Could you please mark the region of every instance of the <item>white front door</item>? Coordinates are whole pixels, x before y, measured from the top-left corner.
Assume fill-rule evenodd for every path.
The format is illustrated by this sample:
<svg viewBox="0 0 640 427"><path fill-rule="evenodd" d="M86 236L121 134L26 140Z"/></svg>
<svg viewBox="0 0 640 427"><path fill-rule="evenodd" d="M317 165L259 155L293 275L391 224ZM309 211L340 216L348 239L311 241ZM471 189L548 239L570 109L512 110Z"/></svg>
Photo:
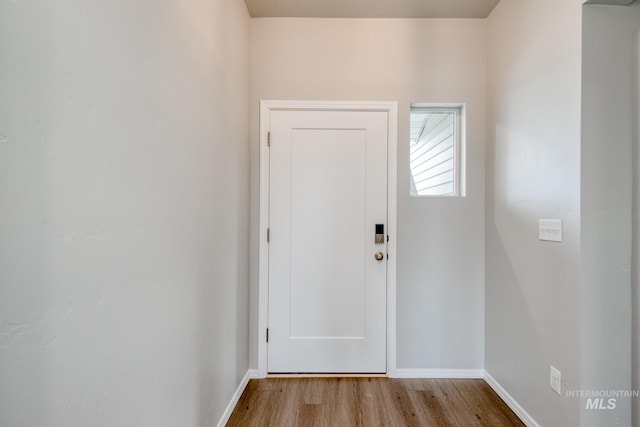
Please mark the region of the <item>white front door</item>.
<svg viewBox="0 0 640 427"><path fill-rule="evenodd" d="M268 273L268 373L385 373L387 364L386 356L387 192L387 159L388 111L276 111L269 114L270 143L269 226L270 231ZM376 244L376 227L386 237Z"/></svg>

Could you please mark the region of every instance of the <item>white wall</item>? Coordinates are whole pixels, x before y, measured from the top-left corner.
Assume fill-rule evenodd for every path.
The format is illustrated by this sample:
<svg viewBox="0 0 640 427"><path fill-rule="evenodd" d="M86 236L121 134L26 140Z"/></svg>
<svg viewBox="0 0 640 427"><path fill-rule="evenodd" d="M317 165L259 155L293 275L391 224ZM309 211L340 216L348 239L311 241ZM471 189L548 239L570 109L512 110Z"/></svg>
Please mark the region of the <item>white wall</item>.
<svg viewBox="0 0 640 427"><path fill-rule="evenodd" d="M483 368L484 294L484 158L486 62L485 20L462 20L286 19L253 19L251 25L251 53L252 197L252 247L258 247L258 102L262 99L331 100L390 100L399 102L398 199L397 353L398 368L417 369L479 369ZM467 197L455 199L431 198L410 198L409 193L409 110L411 102L463 102L467 104ZM257 251L252 256L252 315L257 313ZM252 366L257 366L257 317L251 320Z"/></svg>
<svg viewBox="0 0 640 427"><path fill-rule="evenodd" d="M634 159L632 154L637 152L637 135L638 35L640 31L640 2L626 7L588 5L584 7L583 24L583 94L582 127L582 318L583 329L581 346L582 388L600 390L623 390L638 389L638 352L632 359L632 344L638 345L638 329L632 340L632 272L635 277L635 286L637 291L638 262L632 263L632 223ZM598 411L583 409L581 424L587 426L616 425L631 425L631 399L617 398L615 410ZM632 363L635 363L635 380L632 379ZM633 398L637 415L639 400ZM636 219L636 250L638 228Z"/></svg>
<svg viewBox="0 0 640 427"><path fill-rule="evenodd" d="M0 2L0 332L0 425L9 427L132 426L202 426L216 424L249 365L248 354L249 70L249 18L242 0L126 1L87 2L32 0Z"/></svg>
<svg viewBox="0 0 640 427"><path fill-rule="evenodd" d="M633 235L632 282L633 308L633 313L632 340L633 344L632 357L632 372L633 374L632 385L633 390L640 390L640 32L638 32L636 39L636 69L635 83L636 87L635 110L636 115L635 117L634 162L633 169L634 173L633 182L634 187L633 198L634 202L633 209ZM640 399L637 399L632 402L632 425L640 425Z"/></svg>
<svg viewBox="0 0 640 427"><path fill-rule="evenodd" d="M580 314L579 258L580 253L580 132L581 0L546 0L534 1L502 0L488 18L488 102L486 252L486 369L541 426L576 426L579 421L579 400L562 398L549 388L549 366L553 365L563 373L563 388L579 388ZM541 217L563 219L564 240L561 244L538 241L538 221Z"/></svg>

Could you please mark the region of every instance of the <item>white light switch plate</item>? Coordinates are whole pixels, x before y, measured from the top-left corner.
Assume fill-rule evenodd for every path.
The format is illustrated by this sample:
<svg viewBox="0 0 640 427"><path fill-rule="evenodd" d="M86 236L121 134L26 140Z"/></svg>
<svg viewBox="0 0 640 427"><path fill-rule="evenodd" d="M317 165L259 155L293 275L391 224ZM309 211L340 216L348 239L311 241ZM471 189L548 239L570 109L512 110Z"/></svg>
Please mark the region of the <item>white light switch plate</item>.
<svg viewBox="0 0 640 427"><path fill-rule="evenodd" d="M546 241L561 242L563 241L562 220L558 219L539 219L539 240Z"/></svg>

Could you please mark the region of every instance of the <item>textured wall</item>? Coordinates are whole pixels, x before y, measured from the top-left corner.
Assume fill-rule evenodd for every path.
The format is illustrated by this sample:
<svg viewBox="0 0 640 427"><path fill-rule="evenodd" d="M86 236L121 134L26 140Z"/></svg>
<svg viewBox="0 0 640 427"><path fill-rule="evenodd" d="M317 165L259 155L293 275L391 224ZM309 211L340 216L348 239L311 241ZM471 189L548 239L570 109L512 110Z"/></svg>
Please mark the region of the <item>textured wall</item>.
<svg viewBox="0 0 640 427"><path fill-rule="evenodd" d="M133 426L195 426L216 424L248 367L248 158L249 20L243 0L130 1L82 2L68 0L0 1L0 425L6 427Z"/></svg>
<svg viewBox="0 0 640 427"><path fill-rule="evenodd" d="M633 314L634 319L632 330L633 335L632 366L632 371L633 375L632 386L633 390L640 390L640 30L636 35L636 51L635 82L636 87L635 96L635 134L634 147L634 191L633 195L634 205L634 213L633 226L634 234L632 266L632 276ZM632 421L633 425L640 425L640 399L637 399L632 402Z"/></svg>
<svg viewBox="0 0 640 427"><path fill-rule="evenodd" d="M640 360L631 347L638 342L637 328L632 338L633 288L632 273L637 283L638 262L632 262L632 244L635 236L637 249L637 225L633 226L634 171L638 166L633 155L637 150L637 95L638 73L637 65L638 34L640 30L640 2L628 7L593 5L585 6L583 17L583 85L582 118L582 278L581 295L582 302L581 371L582 388L592 390L637 390L637 371ZM581 426L621 425L631 425L632 402L637 407L639 399L617 398L615 410L589 410L583 400ZM635 387L632 373L635 368L636 374Z"/></svg>
<svg viewBox="0 0 640 427"><path fill-rule="evenodd" d="M486 262L486 353L485 368L541 426L576 426L579 421L579 402L555 394L549 387L549 366L553 365L563 373L563 388L579 388L580 324L580 134L581 0L548 0L534 1L502 0L488 18L488 98ZM538 241L538 218L558 218L563 220L564 240L561 244Z"/></svg>

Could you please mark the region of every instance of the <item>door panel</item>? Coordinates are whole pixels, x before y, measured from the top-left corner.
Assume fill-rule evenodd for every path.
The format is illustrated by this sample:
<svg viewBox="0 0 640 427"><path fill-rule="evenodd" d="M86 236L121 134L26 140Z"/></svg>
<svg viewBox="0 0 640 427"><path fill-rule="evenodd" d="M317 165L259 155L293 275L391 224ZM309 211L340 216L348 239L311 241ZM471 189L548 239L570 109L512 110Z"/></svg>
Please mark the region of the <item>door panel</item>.
<svg viewBox="0 0 640 427"><path fill-rule="evenodd" d="M375 224L386 224L387 190L387 113L350 111L272 111L270 115L271 146L270 155L269 329L268 372L386 372L386 260L378 261L373 257L376 251L386 254L386 243L376 244L374 240Z"/></svg>
<svg viewBox="0 0 640 427"><path fill-rule="evenodd" d="M364 337L364 327L365 265L363 257L365 242L363 215L365 211L366 168L365 161L366 135L363 130L312 129L314 130L293 130L291 190L291 231L290 334L292 338L331 337ZM352 282L355 286L342 286Z"/></svg>

